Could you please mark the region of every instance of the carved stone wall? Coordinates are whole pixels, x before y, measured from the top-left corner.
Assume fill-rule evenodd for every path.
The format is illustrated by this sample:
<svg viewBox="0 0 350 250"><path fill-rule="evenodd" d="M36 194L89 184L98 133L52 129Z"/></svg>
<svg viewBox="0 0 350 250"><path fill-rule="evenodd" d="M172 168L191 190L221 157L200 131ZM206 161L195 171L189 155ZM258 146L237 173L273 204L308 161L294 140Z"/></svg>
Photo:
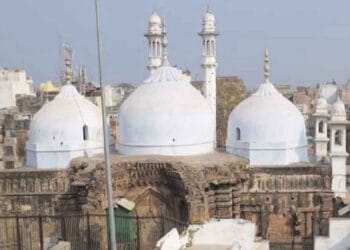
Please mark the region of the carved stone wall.
<svg viewBox="0 0 350 250"><path fill-rule="evenodd" d="M313 231L313 221L321 221L317 228L321 234L327 233L327 221L333 211L333 194L330 189L331 171L329 166L298 165L278 168L250 168L245 160L238 158L231 158L225 154L218 153L208 156L199 156L194 159L170 157L119 157L112 160L113 197L118 198L123 197L135 202L136 206L135 211L140 216L151 216L166 215L193 223L200 223L212 218L243 218L252 220L257 226L257 234L274 242L290 243L292 239L292 218L296 219L298 223L297 230L300 234L295 236L295 241L300 243L311 239ZM104 166L102 157L88 158L83 157L72 161L71 166L67 171L41 171L24 169L0 171L0 214L31 214L46 213L97 212L104 211L107 206ZM152 226L157 226L156 221Z"/></svg>
<svg viewBox="0 0 350 250"><path fill-rule="evenodd" d="M243 218L250 219L257 223L257 233L263 237L267 238L272 242L291 242L293 237L292 228L292 216L295 212L299 225L295 227L299 234L294 236L295 242L302 242L309 240L313 237L313 222L327 219L332 215L333 207L333 194L330 189L331 175L331 170L329 166L307 166L296 166L276 168L258 168L252 169L252 182L248 192L241 192L241 215ZM324 231L327 231L327 225L323 225Z"/></svg>
<svg viewBox="0 0 350 250"><path fill-rule="evenodd" d="M66 174L66 171L41 171L26 169L21 170L4 170L0 171L0 215L11 214L28 214L51 213L55 213L61 206L61 200L71 196L69 181ZM62 202L63 205L72 207L68 203Z"/></svg>
<svg viewBox="0 0 350 250"><path fill-rule="evenodd" d="M239 190L243 187L243 183L247 181L249 176L245 161L227 162L221 166L213 165L198 167L191 166L188 162L179 161L169 158L168 161L138 161L114 162L112 166L112 177L114 185L113 189L115 198L120 197L124 197L135 202L137 211L143 211L141 215L148 215L146 211L158 214L166 214L174 217L193 222L202 222L210 218L216 217L221 218L232 218L235 214L239 214L239 208L236 203L239 198ZM85 160L83 158L72 162L70 174L73 189L76 193L82 210L97 210L106 208L105 198L105 193L104 172L102 163L98 163ZM139 202L147 200L153 201L152 197L159 200L158 204L150 202ZM148 204L148 208L138 204Z"/></svg>

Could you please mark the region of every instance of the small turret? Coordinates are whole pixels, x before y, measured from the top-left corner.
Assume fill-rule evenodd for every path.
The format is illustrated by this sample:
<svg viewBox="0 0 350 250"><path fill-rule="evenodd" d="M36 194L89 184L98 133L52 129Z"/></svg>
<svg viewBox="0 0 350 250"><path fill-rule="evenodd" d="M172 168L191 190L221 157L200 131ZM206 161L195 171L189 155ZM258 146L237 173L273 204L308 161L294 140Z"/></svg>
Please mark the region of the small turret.
<svg viewBox="0 0 350 250"><path fill-rule="evenodd" d="M161 19L157 13L155 12L154 11L150 17L148 25L148 30L145 36L148 40L148 46L149 50L148 59L148 63L147 67L151 72L151 73L159 67L161 66L162 61L163 47L162 49L163 40L165 33L165 29L163 29L163 24Z"/></svg>
<svg viewBox="0 0 350 250"><path fill-rule="evenodd" d="M331 112L331 118L328 124L330 128L330 153L332 172L332 190L335 194L337 196L344 198L346 194L346 161L348 154L346 151L346 128L349 124L346 118L345 106L341 99L338 90L338 94L336 102L332 105Z"/></svg>

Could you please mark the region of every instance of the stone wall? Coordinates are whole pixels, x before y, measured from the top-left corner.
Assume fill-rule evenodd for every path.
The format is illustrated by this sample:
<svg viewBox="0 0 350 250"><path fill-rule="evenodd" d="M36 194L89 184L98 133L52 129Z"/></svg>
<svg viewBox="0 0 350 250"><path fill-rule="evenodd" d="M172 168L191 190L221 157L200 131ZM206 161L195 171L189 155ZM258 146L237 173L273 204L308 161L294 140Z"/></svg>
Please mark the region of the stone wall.
<svg viewBox="0 0 350 250"><path fill-rule="evenodd" d="M293 229L295 242L302 243L310 240L313 233L313 221L321 221L318 227L318 233L327 234L328 218L333 214L333 194L330 189L331 171L330 166L301 164L284 167L262 168L249 168L246 160L226 154L214 153L214 154L192 157L112 157L112 178L114 198L125 198L135 202L135 213L140 216L157 216L164 215L193 223L200 223L212 218L246 218L256 223L257 234L274 242L290 243L293 238ZM103 212L107 208L104 168L102 155L92 158L80 158L73 160L68 170L52 171L41 171L23 168L15 170L0 170L0 214L21 214L91 212ZM155 221L147 226L157 228L160 222ZM296 222L296 226L291 225Z"/></svg>
<svg viewBox="0 0 350 250"><path fill-rule="evenodd" d="M213 217L232 218L233 214L239 214L239 209L234 201L239 198L239 191L250 176L245 172L246 160L240 160L224 163L221 167L215 164L203 167L199 166L195 167L188 162L169 158L168 160L138 161L132 160L125 162L113 162L112 169L112 177L114 185L114 198L123 197L136 202L136 211L140 212L139 215L147 215L147 213L160 214L166 214L182 220L188 220L192 222L202 222ZM104 173L102 162L87 161L84 157L76 161L73 161L70 173L73 189L77 194L80 206L82 210L102 210L107 206L105 192ZM150 199L152 202L145 202ZM157 202L151 203L157 199Z"/></svg>
<svg viewBox="0 0 350 250"><path fill-rule="evenodd" d="M327 220L333 214L333 194L330 189L331 175L331 169L327 166L311 166L305 165L301 166L274 168L256 168L252 170L252 182L249 191L241 193L241 217L252 220L257 223L257 229L259 233L263 238L267 238L272 242L292 242L293 234L294 229L294 240L300 243L312 239L314 227L313 226L314 221L322 221ZM327 224L321 226L323 231L318 233L327 234ZM298 225L293 226L293 218Z"/></svg>
<svg viewBox="0 0 350 250"><path fill-rule="evenodd" d="M247 92L243 80L238 77L233 76L231 77L217 77L217 138L217 148L226 148L227 127L228 119L231 112L247 95Z"/></svg>
<svg viewBox="0 0 350 250"><path fill-rule="evenodd" d="M74 210L75 202L69 203L64 202L71 197L69 181L65 171L41 171L24 168L15 170L0 170L0 215L27 214L53 214L63 208Z"/></svg>

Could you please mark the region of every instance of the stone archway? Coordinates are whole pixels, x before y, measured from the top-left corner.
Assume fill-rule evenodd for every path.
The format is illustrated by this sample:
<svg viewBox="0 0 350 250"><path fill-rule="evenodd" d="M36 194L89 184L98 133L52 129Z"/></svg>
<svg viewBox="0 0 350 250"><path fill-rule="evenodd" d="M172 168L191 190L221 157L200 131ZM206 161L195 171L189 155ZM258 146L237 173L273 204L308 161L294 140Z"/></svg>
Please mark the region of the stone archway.
<svg viewBox="0 0 350 250"><path fill-rule="evenodd" d="M156 217L161 216L165 216L176 217L173 213L174 209L173 202L158 191L151 187L147 187L143 192L138 195L134 202L135 202L135 209L138 216L151 216Z"/></svg>

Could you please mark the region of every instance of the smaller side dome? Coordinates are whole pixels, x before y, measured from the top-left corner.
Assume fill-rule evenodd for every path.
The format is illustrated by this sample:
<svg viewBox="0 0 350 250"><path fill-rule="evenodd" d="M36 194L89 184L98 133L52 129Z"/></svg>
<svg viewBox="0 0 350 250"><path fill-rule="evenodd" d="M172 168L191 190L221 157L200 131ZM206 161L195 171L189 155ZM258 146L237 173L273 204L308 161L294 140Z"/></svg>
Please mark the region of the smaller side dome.
<svg viewBox="0 0 350 250"><path fill-rule="evenodd" d="M331 119L333 120L342 119L346 119L346 113L345 106L340 97L339 94L338 94L336 102L332 105L331 112Z"/></svg>
<svg viewBox="0 0 350 250"><path fill-rule="evenodd" d="M321 114L319 115L323 114L328 115L329 107L329 105L326 99L322 97L320 97L316 100L315 113L317 114Z"/></svg>
<svg viewBox="0 0 350 250"><path fill-rule="evenodd" d="M209 9L207 9L207 10L203 17L202 32L215 32L215 17L211 10Z"/></svg>
<svg viewBox="0 0 350 250"><path fill-rule="evenodd" d="M149 24L157 24L161 25L161 19L159 15L155 12L154 11L150 17L149 22Z"/></svg>
<svg viewBox="0 0 350 250"><path fill-rule="evenodd" d="M231 113L228 121L226 151L249 159L251 166L282 166L294 163L303 162L308 162L307 149L307 143L305 127L305 121L302 115L295 105L278 92L270 80L270 68L268 51L265 51L265 57L264 72L265 80L254 94L239 103Z"/></svg>
<svg viewBox="0 0 350 250"><path fill-rule="evenodd" d="M41 82L39 89L40 92L43 93L59 92L59 88L54 85L51 81L47 81L42 83Z"/></svg>
<svg viewBox="0 0 350 250"><path fill-rule="evenodd" d="M325 98L321 97L317 99L316 103L316 107L321 109L328 108L328 104Z"/></svg>
<svg viewBox="0 0 350 250"><path fill-rule="evenodd" d="M45 169L67 168L71 159L81 156L86 156L103 153L103 140L102 115L100 109L90 101L78 93L75 87L68 83L61 88L58 95L51 101L46 103L34 116L30 124L29 137L26 143L26 162L27 166Z"/></svg>
<svg viewBox="0 0 350 250"><path fill-rule="evenodd" d="M215 23L215 17L210 8L208 6L208 8L203 18L203 22L211 22Z"/></svg>
<svg viewBox="0 0 350 250"><path fill-rule="evenodd" d="M155 12L153 12L149 19L149 25L148 23L149 28L149 32L153 33L157 33L161 34L162 32L162 21L159 15Z"/></svg>

